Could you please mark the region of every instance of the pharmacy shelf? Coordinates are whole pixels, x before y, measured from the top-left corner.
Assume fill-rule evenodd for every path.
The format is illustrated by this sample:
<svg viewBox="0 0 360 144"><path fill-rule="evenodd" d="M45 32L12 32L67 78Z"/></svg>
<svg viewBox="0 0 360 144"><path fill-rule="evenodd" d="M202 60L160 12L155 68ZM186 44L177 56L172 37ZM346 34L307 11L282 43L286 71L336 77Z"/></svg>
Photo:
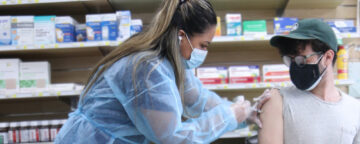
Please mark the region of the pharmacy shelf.
<svg viewBox="0 0 360 144"><path fill-rule="evenodd" d="M46 98L63 97L69 97L78 96L81 94L82 90L66 90L64 91L47 91L29 92L12 92L0 93L0 100L4 100L19 99L27 99Z"/></svg>
<svg viewBox="0 0 360 144"><path fill-rule="evenodd" d="M88 55L101 54L101 52L98 48L104 48L104 49L108 48L115 47L121 44L121 42L115 41L99 41L97 42L84 42L64 43L60 43L45 45L34 45L12 46L0 46L0 57L11 57L25 55L39 55L56 56L56 55L60 56L65 55L67 56L72 55L77 56L84 55Z"/></svg>
<svg viewBox="0 0 360 144"><path fill-rule="evenodd" d="M82 42L64 43L60 43L44 45L31 45L11 46L13 45L7 46L0 46L0 56L13 56L19 54L29 54L27 55L36 54L60 54L68 52L74 53L78 53L82 54L84 53L98 52L98 48L114 47L118 46L123 42L119 41L100 41L96 42ZM227 47L239 48L246 47L257 47L262 48L265 46L270 46L269 41L273 35L268 35L264 36L256 36L252 37L240 36L223 36L215 37L211 46L213 48L222 50Z"/></svg>
<svg viewBox="0 0 360 144"><path fill-rule="evenodd" d="M274 35L264 35L262 36L220 36L214 37L212 44L210 45L210 49L221 50L227 49L232 50L231 48L239 49L240 48L250 48L248 47L261 49L264 48L271 47L269 41L273 36Z"/></svg>
<svg viewBox="0 0 360 144"><path fill-rule="evenodd" d="M340 37L341 37L344 44L347 44L351 42L358 41L360 40L360 34L356 33L344 33L346 34L341 34Z"/></svg>
<svg viewBox="0 0 360 144"><path fill-rule="evenodd" d="M237 130L230 132L226 133L220 137L221 139L234 138L241 138L252 137L258 135L258 132L256 131L242 131Z"/></svg>
<svg viewBox="0 0 360 144"><path fill-rule="evenodd" d="M11 46L0 46L0 56L5 56L28 55L38 54L55 55L66 55L70 53L75 54L89 54L100 53L99 48L106 48L119 46L123 42L119 41L99 41L97 42L84 42L64 43L60 43L44 45L33 45ZM263 36L218 36L214 37L212 44L210 46L210 50L215 51L222 51L226 50L235 51L241 49L251 48L262 49L266 49L271 48L269 40L275 35L265 35ZM360 40L360 34L348 33L350 34L342 34L341 36L345 44L355 40Z"/></svg>
<svg viewBox="0 0 360 144"><path fill-rule="evenodd" d="M28 14L26 15L35 14L45 14L50 15L48 14L69 15L75 15L91 13L106 12L114 12L112 7L107 0L0 0L0 12L9 15L21 15Z"/></svg>
<svg viewBox="0 0 360 144"><path fill-rule="evenodd" d="M205 85L203 86L211 90L218 91L225 91L244 90L263 90L269 88L276 88L292 86L293 85L292 82L261 82L259 83L238 84L228 84L210 85ZM350 80L335 80L335 85L338 86L346 86L354 84L354 81Z"/></svg>

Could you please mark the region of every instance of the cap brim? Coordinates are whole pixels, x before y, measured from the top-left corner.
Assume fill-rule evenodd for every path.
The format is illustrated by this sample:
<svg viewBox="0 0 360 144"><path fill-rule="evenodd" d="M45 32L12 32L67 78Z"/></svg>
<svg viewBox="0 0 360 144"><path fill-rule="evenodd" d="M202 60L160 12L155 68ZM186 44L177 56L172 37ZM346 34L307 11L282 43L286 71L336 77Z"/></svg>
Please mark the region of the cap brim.
<svg viewBox="0 0 360 144"><path fill-rule="evenodd" d="M287 43L283 41L286 40L290 40L288 39L297 40L312 40L317 38L307 36L300 34L294 33L292 33L288 35L281 35L275 36L271 38L270 43L271 45L278 48L282 47L283 44L287 44Z"/></svg>

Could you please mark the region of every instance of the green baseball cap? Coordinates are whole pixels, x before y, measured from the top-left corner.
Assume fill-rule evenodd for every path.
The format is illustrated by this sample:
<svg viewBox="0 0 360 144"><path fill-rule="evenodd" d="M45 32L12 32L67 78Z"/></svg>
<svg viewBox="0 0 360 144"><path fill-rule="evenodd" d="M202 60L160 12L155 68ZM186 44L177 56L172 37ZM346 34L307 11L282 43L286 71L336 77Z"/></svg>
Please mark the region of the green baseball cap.
<svg viewBox="0 0 360 144"><path fill-rule="evenodd" d="M294 25L292 31L287 35L281 35L275 36L271 38L270 43L273 46L278 48L282 46L284 44L286 44L282 41L286 39L307 40L312 40L316 39L326 44L333 50L336 52L338 51L337 39L331 27L320 19L303 19Z"/></svg>

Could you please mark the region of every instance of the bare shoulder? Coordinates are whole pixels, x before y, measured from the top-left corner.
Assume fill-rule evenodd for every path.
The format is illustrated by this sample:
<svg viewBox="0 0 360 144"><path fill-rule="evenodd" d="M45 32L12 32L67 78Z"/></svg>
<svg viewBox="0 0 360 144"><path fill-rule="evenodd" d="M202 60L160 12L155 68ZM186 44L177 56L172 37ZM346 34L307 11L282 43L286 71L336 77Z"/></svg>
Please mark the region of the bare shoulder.
<svg viewBox="0 0 360 144"><path fill-rule="evenodd" d="M279 89L273 89L269 92L271 97L269 101L265 103L263 107L262 108L262 112L260 115L260 120L262 123L262 127L259 131L259 144L283 144L283 123L282 104L282 97Z"/></svg>
<svg viewBox="0 0 360 144"><path fill-rule="evenodd" d="M266 103L264 105L262 109L262 110L265 114L267 110L268 111L278 110L280 110L276 108L281 108L282 111L282 97L279 89L275 89L275 88L270 90L270 96L271 96L270 100Z"/></svg>

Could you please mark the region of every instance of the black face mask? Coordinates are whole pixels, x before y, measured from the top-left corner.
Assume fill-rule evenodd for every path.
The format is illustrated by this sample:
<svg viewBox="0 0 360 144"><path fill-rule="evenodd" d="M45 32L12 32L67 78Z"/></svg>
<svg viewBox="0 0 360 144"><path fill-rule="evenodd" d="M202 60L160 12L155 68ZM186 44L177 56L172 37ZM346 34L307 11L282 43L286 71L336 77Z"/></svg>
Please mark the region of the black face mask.
<svg viewBox="0 0 360 144"><path fill-rule="evenodd" d="M304 90L309 91L315 88L321 80L326 68L320 74L319 65L317 64L306 64L302 66L298 66L295 62L292 62L290 68L290 74L291 80L296 87L301 90Z"/></svg>

